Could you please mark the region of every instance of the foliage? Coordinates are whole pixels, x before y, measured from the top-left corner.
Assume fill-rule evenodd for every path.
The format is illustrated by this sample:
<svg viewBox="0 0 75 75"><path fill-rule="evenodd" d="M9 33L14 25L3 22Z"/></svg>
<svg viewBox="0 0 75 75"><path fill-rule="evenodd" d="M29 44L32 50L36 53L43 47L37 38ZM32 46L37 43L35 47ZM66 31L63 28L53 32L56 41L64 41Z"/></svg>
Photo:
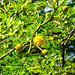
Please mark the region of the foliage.
<svg viewBox="0 0 75 75"><path fill-rule="evenodd" d="M61 67L62 61L61 52L62 54L62 44L67 40L71 41L75 39L75 34L72 33L72 29L74 29L75 27L74 22L75 24L75 6L71 7L72 6L68 6L68 10L65 12L63 12L63 7L67 1L68 0L61 0L60 4L58 6L57 2L54 3L50 0L49 1L50 4L49 4L45 2L47 0L36 0L38 1L30 0L27 4L27 0L16 0L14 1L8 0L8 2L6 2L4 1L2 6L0 6L0 73L3 75L23 75L60 75L75 74L74 68L75 69L74 63L75 57L74 57L73 61L72 59L65 62L65 64L63 68ZM44 42L44 44L40 46L36 46L33 44L33 40L34 36L40 36L44 37L45 44ZM24 45L24 50L21 52L16 51L14 47L18 44L20 44L20 43ZM48 6L54 10L51 12L44 13L40 13L39 10L45 11L44 10L44 9L47 5ZM42 52L44 50L45 50L48 52L47 55L43 55ZM53 36L56 35L55 40L53 40ZM67 51L65 47L65 53L67 56ZM68 39L69 34L71 37ZM65 37L66 39L63 38Z"/></svg>

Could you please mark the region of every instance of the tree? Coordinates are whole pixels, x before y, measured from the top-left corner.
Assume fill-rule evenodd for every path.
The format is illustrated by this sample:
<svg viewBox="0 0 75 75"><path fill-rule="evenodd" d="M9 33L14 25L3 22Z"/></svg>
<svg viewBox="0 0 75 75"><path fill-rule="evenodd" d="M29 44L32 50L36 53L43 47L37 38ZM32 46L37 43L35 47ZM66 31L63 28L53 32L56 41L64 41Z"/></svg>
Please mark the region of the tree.
<svg viewBox="0 0 75 75"><path fill-rule="evenodd" d="M44 1L40 0L40 1L38 0L34 2L31 0L25 1L27 0L21 0L15 1L13 2L9 0L7 3L3 2L3 7L0 7L0 56L1 56L0 58L1 62L0 60L1 68L0 66L1 74L19 74L23 75L23 74L27 75L40 74L46 75L47 74L68 74L73 73L69 71L71 67L71 69L73 72L75 67L73 65L75 64L72 64L73 69L69 64L71 63L68 61L64 61L64 53L65 47L67 43L69 40L73 40L75 30L74 28L75 26L72 24L74 24L75 10L75 6L71 7L69 6L65 6L65 2L66 4L67 0L61 0L60 4L57 5L58 2L56 0L55 3L50 0L49 0L49 4ZM39 10L43 10L44 12L44 8L47 6L48 6L54 10L51 12L43 13L39 13ZM40 37L35 39L35 44L33 43L33 39L38 36L42 36ZM39 45L40 41L42 43ZM72 27L72 29L69 28Z"/></svg>

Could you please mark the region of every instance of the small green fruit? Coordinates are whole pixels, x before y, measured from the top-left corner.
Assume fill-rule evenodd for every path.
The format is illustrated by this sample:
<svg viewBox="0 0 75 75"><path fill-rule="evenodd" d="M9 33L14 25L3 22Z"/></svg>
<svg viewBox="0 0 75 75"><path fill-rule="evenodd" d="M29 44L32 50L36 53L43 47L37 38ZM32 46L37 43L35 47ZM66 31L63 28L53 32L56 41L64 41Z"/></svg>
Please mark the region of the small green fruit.
<svg viewBox="0 0 75 75"><path fill-rule="evenodd" d="M63 6L62 10L63 10L64 13L68 11L68 6Z"/></svg>
<svg viewBox="0 0 75 75"><path fill-rule="evenodd" d="M56 35L53 36L53 41L57 41L58 40L58 36Z"/></svg>
<svg viewBox="0 0 75 75"><path fill-rule="evenodd" d="M48 51L46 50L42 50L42 53L45 55L49 54L48 53Z"/></svg>

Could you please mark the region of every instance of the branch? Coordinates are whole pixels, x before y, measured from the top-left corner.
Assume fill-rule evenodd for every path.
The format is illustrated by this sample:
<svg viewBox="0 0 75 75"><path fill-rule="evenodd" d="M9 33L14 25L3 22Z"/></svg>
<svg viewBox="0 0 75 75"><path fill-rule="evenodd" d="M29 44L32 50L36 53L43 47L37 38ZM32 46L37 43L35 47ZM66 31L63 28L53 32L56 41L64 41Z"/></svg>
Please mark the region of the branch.
<svg viewBox="0 0 75 75"><path fill-rule="evenodd" d="M65 41L66 42L62 44L62 65L61 65L63 69L65 63L64 56L64 50L67 43L71 36L74 34L75 30L73 27L73 30L70 32L73 34L69 34L68 37L68 38L66 37L62 40L66 39L67 38L67 40Z"/></svg>
<svg viewBox="0 0 75 75"><path fill-rule="evenodd" d="M61 66L63 69L65 61L64 60L64 51L65 47L63 43L62 46L62 56L61 54L62 58L62 64Z"/></svg>
<svg viewBox="0 0 75 75"><path fill-rule="evenodd" d="M27 57L21 62L23 63L28 57ZM34 49L29 53L32 54L32 52L36 49ZM30 55L29 54L29 56L30 56Z"/></svg>
<svg viewBox="0 0 75 75"><path fill-rule="evenodd" d="M0 60L6 56L10 53L15 50L15 46L14 48L7 52L7 53L0 57Z"/></svg>
<svg viewBox="0 0 75 75"><path fill-rule="evenodd" d="M14 36L10 37L0 42L0 44L12 38Z"/></svg>

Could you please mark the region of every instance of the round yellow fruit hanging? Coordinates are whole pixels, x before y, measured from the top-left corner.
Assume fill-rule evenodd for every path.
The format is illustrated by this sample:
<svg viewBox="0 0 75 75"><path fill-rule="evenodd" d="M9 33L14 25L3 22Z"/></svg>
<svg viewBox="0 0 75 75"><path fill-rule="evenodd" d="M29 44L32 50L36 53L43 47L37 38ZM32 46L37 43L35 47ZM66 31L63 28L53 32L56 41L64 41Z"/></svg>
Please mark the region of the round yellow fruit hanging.
<svg viewBox="0 0 75 75"><path fill-rule="evenodd" d="M24 48L25 47L21 44L17 44L15 48L18 52L21 52Z"/></svg>
<svg viewBox="0 0 75 75"><path fill-rule="evenodd" d="M34 45L39 46L41 46L44 42L44 38L41 36L37 36L33 38L33 41Z"/></svg>

